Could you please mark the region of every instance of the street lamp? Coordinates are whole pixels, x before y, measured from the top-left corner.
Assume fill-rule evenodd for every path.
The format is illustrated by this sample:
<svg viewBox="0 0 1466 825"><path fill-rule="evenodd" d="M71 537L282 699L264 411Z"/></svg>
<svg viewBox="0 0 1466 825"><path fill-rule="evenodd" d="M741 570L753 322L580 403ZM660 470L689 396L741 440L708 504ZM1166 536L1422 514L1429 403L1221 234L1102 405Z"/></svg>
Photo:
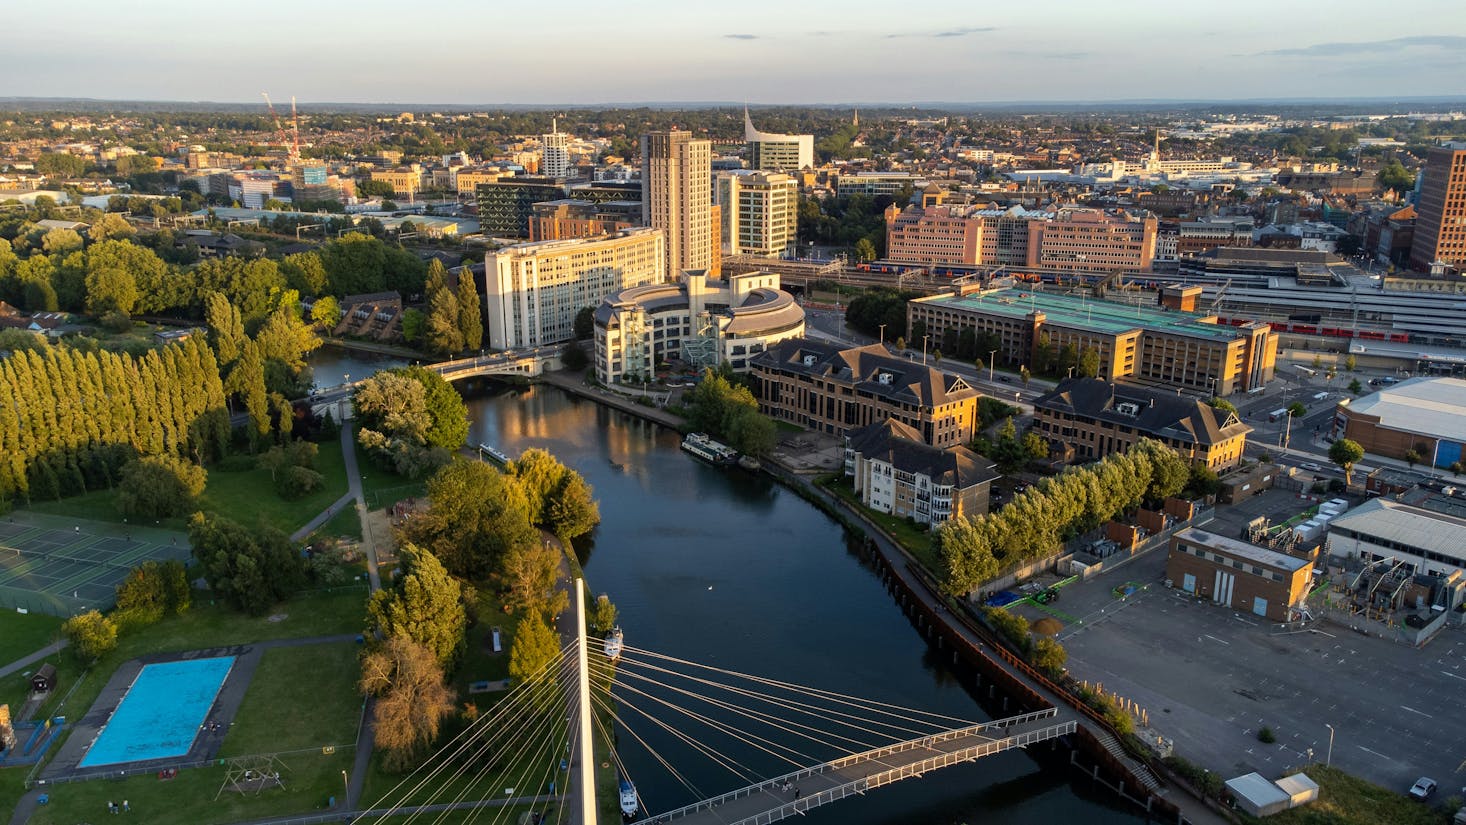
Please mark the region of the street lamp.
<svg viewBox="0 0 1466 825"><path fill-rule="evenodd" d="M1326 766L1331 766L1331 759L1335 730L1331 724L1325 723L1325 725L1329 730L1329 742L1326 760Z"/></svg>
<svg viewBox="0 0 1466 825"><path fill-rule="evenodd" d="M928 340L930 336L928 335L923 335L922 342L923 340L922 361L923 365L926 365L927 361L926 356Z"/></svg>
<svg viewBox="0 0 1466 825"><path fill-rule="evenodd" d="M990 351L989 368L989 382L992 383L994 379L994 369L995 355L998 350L994 350Z"/></svg>
<svg viewBox="0 0 1466 825"><path fill-rule="evenodd" d="M341 773L343 780L343 784L344 794L349 795L349 781L347 772L343 769Z"/></svg>
<svg viewBox="0 0 1466 825"><path fill-rule="evenodd" d="M884 343L884 330L887 324L883 323L879 325L880 343L883 347Z"/></svg>

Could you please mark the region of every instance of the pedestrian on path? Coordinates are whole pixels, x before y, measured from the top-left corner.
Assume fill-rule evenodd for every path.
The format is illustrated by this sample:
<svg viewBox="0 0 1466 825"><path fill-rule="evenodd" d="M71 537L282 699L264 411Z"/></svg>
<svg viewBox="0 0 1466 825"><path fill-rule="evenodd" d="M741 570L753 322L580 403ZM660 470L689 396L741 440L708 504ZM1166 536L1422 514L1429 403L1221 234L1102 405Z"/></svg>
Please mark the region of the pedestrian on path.
<svg viewBox="0 0 1466 825"><path fill-rule="evenodd" d="M124 799L122 803L122 812L130 812L130 806L128 800Z"/></svg>

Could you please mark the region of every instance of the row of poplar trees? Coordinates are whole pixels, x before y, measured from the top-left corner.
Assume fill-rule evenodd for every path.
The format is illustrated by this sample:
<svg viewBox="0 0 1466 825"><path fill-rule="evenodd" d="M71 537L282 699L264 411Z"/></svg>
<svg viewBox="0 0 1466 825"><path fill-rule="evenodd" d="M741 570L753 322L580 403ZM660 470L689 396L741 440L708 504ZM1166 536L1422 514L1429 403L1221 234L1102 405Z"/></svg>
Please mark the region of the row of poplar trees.
<svg viewBox="0 0 1466 825"><path fill-rule="evenodd" d="M199 337L134 356L106 351L88 352L56 345L40 351L17 351L0 363L0 502L17 499L53 499L112 486L124 464L140 455L174 454L200 463L220 456L228 445L230 427L219 367L212 349Z"/></svg>

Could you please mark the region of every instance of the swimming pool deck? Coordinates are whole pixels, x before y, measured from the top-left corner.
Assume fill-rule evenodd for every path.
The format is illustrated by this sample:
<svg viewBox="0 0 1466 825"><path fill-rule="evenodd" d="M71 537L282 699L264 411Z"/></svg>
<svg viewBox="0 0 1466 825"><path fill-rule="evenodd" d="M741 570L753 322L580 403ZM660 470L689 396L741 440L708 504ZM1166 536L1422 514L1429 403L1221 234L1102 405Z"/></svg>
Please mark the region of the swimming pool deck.
<svg viewBox="0 0 1466 825"><path fill-rule="evenodd" d="M91 707L79 721L72 720L72 730L56 755L40 774L40 781L71 781L152 773L167 768L182 768L214 760L227 735L265 651L272 648L355 640L355 635L279 640L177 653L152 654L127 661L117 668ZM121 703L142 668L147 665L177 661L222 657L235 656L233 667L217 693L204 721L218 722L218 730L200 730L188 752L180 756L82 768L81 763L90 747Z"/></svg>

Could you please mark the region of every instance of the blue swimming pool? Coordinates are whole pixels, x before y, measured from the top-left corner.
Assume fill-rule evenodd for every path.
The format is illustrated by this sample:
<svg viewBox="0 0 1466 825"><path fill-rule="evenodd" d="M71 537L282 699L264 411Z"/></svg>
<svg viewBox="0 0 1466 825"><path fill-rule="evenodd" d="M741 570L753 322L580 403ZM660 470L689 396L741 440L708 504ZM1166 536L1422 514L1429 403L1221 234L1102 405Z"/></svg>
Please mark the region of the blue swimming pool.
<svg viewBox="0 0 1466 825"><path fill-rule="evenodd" d="M82 768L180 756L188 753L222 685L233 666L235 657L218 657L144 665L119 705L79 764Z"/></svg>

